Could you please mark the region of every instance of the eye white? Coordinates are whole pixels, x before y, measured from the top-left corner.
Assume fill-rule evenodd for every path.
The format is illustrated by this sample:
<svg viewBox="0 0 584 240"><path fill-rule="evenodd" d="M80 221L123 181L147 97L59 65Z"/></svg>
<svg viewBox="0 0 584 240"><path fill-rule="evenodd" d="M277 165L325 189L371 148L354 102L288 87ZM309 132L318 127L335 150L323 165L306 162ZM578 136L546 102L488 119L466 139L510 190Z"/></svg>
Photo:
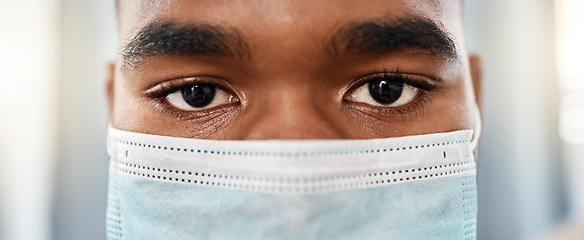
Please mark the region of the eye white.
<svg viewBox="0 0 584 240"><path fill-rule="evenodd" d="M420 89L407 84L404 84L402 93L398 99L394 102L390 104L382 104L375 100L371 95L369 88L369 82L361 86L354 91L350 95L350 100L356 102L360 102L365 103L376 106L389 107L398 107L404 105L408 103L416 97Z"/></svg>
<svg viewBox="0 0 584 240"><path fill-rule="evenodd" d="M233 103L235 97L231 95L224 91L219 88L216 88L214 97L212 101L207 105L203 107L194 107L188 104L184 99L182 95L181 90L176 91L166 96L165 98L168 102L170 104L174 107L180 110L187 111L192 111L201 110L217 106L226 104Z"/></svg>

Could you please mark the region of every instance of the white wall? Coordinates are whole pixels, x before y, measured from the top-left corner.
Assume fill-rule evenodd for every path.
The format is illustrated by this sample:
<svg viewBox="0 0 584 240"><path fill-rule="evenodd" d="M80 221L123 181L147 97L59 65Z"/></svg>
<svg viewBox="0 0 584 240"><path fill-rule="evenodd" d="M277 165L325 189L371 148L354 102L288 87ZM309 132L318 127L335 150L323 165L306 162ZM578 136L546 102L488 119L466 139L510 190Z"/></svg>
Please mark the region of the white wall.
<svg viewBox="0 0 584 240"><path fill-rule="evenodd" d="M487 1L467 0L466 5L465 27L470 49L483 52L485 57L484 100L484 132L481 144L479 175L478 179L479 197L478 239L490 240L528 239L550 230L565 213L564 194L562 190L561 165L557 127L558 91L555 66L554 37L554 2L550 0L491 0Z"/></svg>
<svg viewBox="0 0 584 240"><path fill-rule="evenodd" d="M56 155L56 126L57 122L56 103L58 89L56 85L58 61L54 61L58 55L57 40L58 25L56 20L57 10L54 0L24 0L18 1L0 0L0 225L0 239L44 240L50 238L50 210L53 186L51 179Z"/></svg>
<svg viewBox="0 0 584 240"><path fill-rule="evenodd" d="M559 128L562 139L562 150L565 162L564 163L566 186L568 193L568 212L570 221L579 222L584 222L584 100L584 71L582 71L584 64L583 55L584 57L584 29L582 25L584 22L584 1L578 0L556 0L556 19L557 33L556 37L558 49L557 53L558 65L558 72L561 97L560 106L560 123Z"/></svg>
<svg viewBox="0 0 584 240"><path fill-rule="evenodd" d="M105 211L106 203L108 158L105 145L107 118L104 84L105 63L114 59L116 52L116 30L113 0L61 0L60 14L61 32L61 72L59 84L59 114L60 118L58 156L55 175L55 200L53 216L53 237L60 240L93 239L105 239Z"/></svg>
<svg viewBox="0 0 584 240"><path fill-rule="evenodd" d="M105 134L107 119L103 87L104 63L114 58L116 34L113 1L74 0L0 0L0 101L0 239L12 240L85 239L105 239L105 214L108 159L105 148Z"/></svg>

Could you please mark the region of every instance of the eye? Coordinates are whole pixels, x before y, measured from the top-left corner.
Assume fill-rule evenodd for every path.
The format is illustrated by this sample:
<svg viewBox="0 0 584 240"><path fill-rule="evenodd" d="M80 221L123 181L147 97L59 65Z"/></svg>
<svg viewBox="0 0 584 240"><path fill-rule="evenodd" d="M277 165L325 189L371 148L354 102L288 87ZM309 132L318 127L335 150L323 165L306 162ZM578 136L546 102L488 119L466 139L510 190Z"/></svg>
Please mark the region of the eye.
<svg viewBox="0 0 584 240"><path fill-rule="evenodd" d="M234 103L238 101L237 97L211 84L196 84L182 88L169 94L165 97L166 101L174 107L184 111L193 111L205 109L227 104Z"/></svg>
<svg viewBox="0 0 584 240"><path fill-rule="evenodd" d="M406 82L411 81L401 76L395 76L384 74L380 76L373 77L350 93L347 97L347 100L355 102L361 102L376 106L391 107L398 107L406 104L416 98L420 91L420 88L413 86Z"/></svg>

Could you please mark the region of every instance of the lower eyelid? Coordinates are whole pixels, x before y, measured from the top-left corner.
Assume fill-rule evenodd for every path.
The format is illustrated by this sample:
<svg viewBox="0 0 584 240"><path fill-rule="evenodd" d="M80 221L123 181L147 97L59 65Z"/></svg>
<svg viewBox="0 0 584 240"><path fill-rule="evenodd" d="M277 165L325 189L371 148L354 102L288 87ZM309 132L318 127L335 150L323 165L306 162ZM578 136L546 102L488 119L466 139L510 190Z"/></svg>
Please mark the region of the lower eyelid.
<svg viewBox="0 0 584 240"><path fill-rule="evenodd" d="M189 111L179 110L169 104L163 99L153 100L154 108L155 109L163 114L179 119L180 121L187 120L207 121L211 119L218 118L225 114L231 115L232 114L237 113L237 109L236 104L227 104L193 111Z"/></svg>
<svg viewBox="0 0 584 240"><path fill-rule="evenodd" d="M366 114L378 119L383 120L390 119L390 117L396 116L404 117L409 115L414 117L425 113L427 105L431 102L431 96L428 94L423 94L425 95L418 96L410 102L404 105L397 107L385 107L375 106L370 104L359 102L346 101L346 105L351 109L359 112L362 114Z"/></svg>

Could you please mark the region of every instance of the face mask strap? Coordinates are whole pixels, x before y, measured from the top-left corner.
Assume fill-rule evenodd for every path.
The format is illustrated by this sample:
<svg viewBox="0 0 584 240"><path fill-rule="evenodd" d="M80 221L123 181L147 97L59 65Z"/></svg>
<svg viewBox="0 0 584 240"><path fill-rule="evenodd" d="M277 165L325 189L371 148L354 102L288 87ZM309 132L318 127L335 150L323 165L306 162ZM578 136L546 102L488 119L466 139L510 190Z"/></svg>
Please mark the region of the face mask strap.
<svg viewBox="0 0 584 240"><path fill-rule="evenodd" d="M472 151L476 150L481 134L482 130L482 122L480 112L478 106L479 105L475 105L474 112L473 110L475 117L475 127L473 137L469 145L469 146Z"/></svg>

